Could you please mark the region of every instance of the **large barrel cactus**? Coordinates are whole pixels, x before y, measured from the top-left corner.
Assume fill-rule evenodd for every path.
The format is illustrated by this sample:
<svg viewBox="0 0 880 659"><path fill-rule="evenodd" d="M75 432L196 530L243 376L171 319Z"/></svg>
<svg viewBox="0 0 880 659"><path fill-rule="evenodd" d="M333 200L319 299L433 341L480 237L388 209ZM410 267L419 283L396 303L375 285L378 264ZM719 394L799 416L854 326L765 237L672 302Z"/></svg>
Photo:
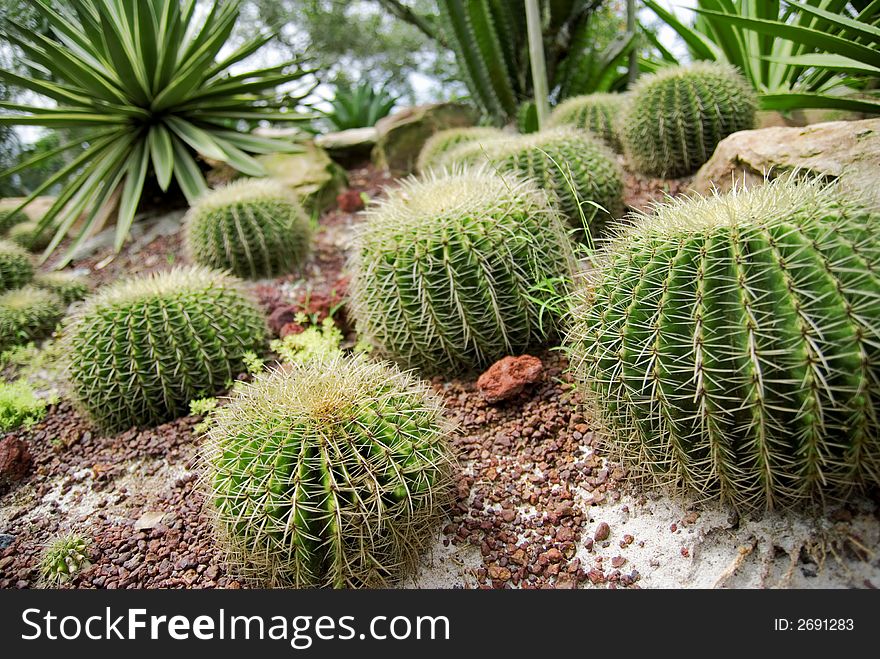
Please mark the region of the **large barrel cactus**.
<svg viewBox="0 0 880 659"><path fill-rule="evenodd" d="M120 430L136 425L153 425L186 413L190 400L215 394L226 387L244 368L244 353L262 348L266 330L262 314L241 290L239 280L201 267L189 267L120 282L105 288L86 300L65 329L66 353L72 394L95 423L106 430Z"/></svg>
<svg viewBox="0 0 880 659"><path fill-rule="evenodd" d="M426 141L419 154L417 162L417 171L423 173L432 168L441 167L447 154L461 145L466 144L479 143L505 136L504 132L499 129L491 127L464 127L441 130L434 134Z"/></svg>
<svg viewBox="0 0 880 659"><path fill-rule="evenodd" d="M32 285L51 292L57 295L65 305L84 299L91 292L87 277L68 272L50 272L35 275Z"/></svg>
<svg viewBox="0 0 880 659"><path fill-rule="evenodd" d="M18 224L28 221L28 217L22 210L14 211L10 208L0 208L0 235L2 235Z"/></svg>
<svg viewBox="0 0 880 659"><path fill-rule="evenodd" d="M0 293L21 287L30 282L34 275L34 269L29 254L20 246L5 240L0 240Z"/></svg>
<svg viewBox="0 0 880 659"><path fill-rule="evenodd" d="M552 287L565 292L573 269L572 249L563 224L544 192L515 176L502 176L486 170L470 170L438 177L410 180L368 211L366 221L358 227L352 263L351 306L361 337L375 346L380 353L402 364L435 372L480 368L505 355L544 343L557 332L559 309L554 308Z"/></svg>
<svg viewBox="0 0 880 659"><path fill-rule="evenodd" d="M804 500L831 497L880 479L880 215L848 205L834 187L788 179L722 196L670 202L651 216L638 217L607 246L579 297L568 342L572 366L584 388L599 425L630 465L654 478L724 499L742 508L786 506Z"/></svg>
<svg viewBox="0 0 880 659"><path fill-rule="evenodd" d="M66 305L54 293L30 285L0 294L0 352L16 345L26 344L31 341L42 339L51 334L63 316Z"/></svg>
<svg viewBox="0 0 880 659"><path fill-rule="evenodd" d="M297 200L281 183L268 179L241 179L201 197L188 213L185 222L185 234L187 248L196 262L210 268L230 271L237 276L248 278L270 277L288 272L303 261L309 249L311 232L308 218Z"/></svg>
<svg viewBox="0 0 880 659"><path fill-rule="evenodd" d="M491 166L503 172L514 172L534 181L541 187L554 195L571 226L581 229L586 221L593 235L598 235L608 219L621 216L623 209L623 173L609 149L588 132L570 127L559 128L503 140L496 140L483 145L481 153ZM478 162L481 154L457 149L451 155L458 154L465 165L471 158Z"/></svg>
<svg viewBox="0 0 880 659"><path fill-rule="evenodd" d="M323 360L310 360L262 375L237 390L231 402L215 411L205 448L205 485L214 508L216 529L236 571L260 585L274 587L355 587L388 585L408 573L434 536L449 489L451 459L446 439L451 427L443 416L441 403L413 375L400 372L396 367L338 353Z"/></svg>
<svg viewBox="0 0 880 659"><path fill-rule="evenodd" d="M28 220L15 225L8 230L7 238L11 241L30 251L35 252L45 249L50 243L53 235L51 230L38 231L39 222Z"/></svg>
<svg viewBox="0 0 880 659"><path fill-rule="evenodd" d="M719 142L732 133L754 127L757 102L755 92L738 71L729 65L707 62L699 62L685 67L670 67L640 79L634 87L619 126L619 131L627 158L636 169L648 175L664 177L678 177L693 173L710 158Z"/></svg>
<svg viewBox="0 0 880 659"><path fill-rule="evenodd" d="M549 118L549 127L569 125L583 130L587 130L603 139L607 145L616 151L621 151L622 147L615 127L623 110L625 99L624 94L604 93L593 94L571 97L560 103L552 112Z"/></svg>

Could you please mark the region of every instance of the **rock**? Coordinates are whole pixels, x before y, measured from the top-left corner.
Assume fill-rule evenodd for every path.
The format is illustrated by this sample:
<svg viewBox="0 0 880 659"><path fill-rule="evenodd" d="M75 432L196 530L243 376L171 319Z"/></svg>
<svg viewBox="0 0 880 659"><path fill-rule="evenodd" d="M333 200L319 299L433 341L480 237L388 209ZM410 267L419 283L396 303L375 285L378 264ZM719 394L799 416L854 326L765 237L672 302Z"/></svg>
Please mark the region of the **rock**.
<svg viewBox="0 0 880 659"><path fill-rule="evenodd" d="M279 180L287 187L296 192L308 212L321 212L333 204L339 191L347 185L347 177L344 170L331 160L328 153L311 141L301 144L302 150L295 153L278 153L259 156L257 160L261 163L269 176Z"/></svg>
<svg viewBox="0 0 880 659"><path fill-rule="evenodd" d="M594 534L594 538L596 542L601 542L607 540L610 535L610 526L605 522L601 522L597 527Z"/></svg>
<svg viewBox="0 0 880 659"><path fill-rule="evenodd" d="M616 556L611 559L611 563L613 568L619 568L623 566L626 562L625 558L620 556Z"/></svg>
<svg viewBox="0 0 880 659"><path fill-rule="evenodd" d="M15 535L9 534L4 533L0 535L0 550L6 549L8 547L13 543L15 539Z"/></svg>
<svg viewBox="0 0 880 659"><path fill-rule="evenodd" d="M161 511L145 511L134 524L134 529L138 531L152 529L160 523L165 515L165 513Z"/></svg>
<svg viewBox="0 0 880 659"><path fill-rule="evenodd" d="M286 325L293 323L299 311L299 306L284 304L275 308L268 316L268 324L271 331L276 335L280 335L282 328Z"/></svg>
<svg viewBox="0 0 880 659"><path fill-rule="evenodd" d="M869 200L880 204L880 188L876 185L877 173L880 162L880 118L866 120L829 122L802 127L776 127L737 132L724 139L717 147L712 157L697 173L692 186L693 190L702 194L708 194L714 186L723 191L729 190L734 180L753 184L761 182L765 174L775 176L798 169L812 175L838 180L848 190L869 195Z"/></svg>
<svg viewBox="0 0 880 659"><path fill-rule="evenodd" d="M338 194L336 199L337 205L342 212L349 213L354 213L363 209L365 205L364 200L360 192L350 189L348 189Z"/></svg>
<svg viewBox="0 0 880 659"><path fill-rule="evenodd" d="M397 174L404 174L412 172L420 150L429 137L439 130L450 128L472 126L477 118L476 110L464 104L449 102L410 107L380 120L376 125L377 141L372 153L373 160L376 165Z"/></svg>
<svg viewBox="0 0 880 659"><path fill-rule="evenodd" d="M298 323L294 322L290 322L284 324L280 329L278 333L279 338L283 339L288 336L293 335L299 334L305 331L305 327Z"/></svg>
<svg viewBox="0 0 880 659"><path fill-rule="evenodd" d="M349 166L357 164L362 161L369 159L371 152L377 141L378 133L376 127L366 127L362 128L356 128L319 135L315 139L315 143L326 151L334 161L344 166Z"/></svg>
<svg viewBox="0 0 880 659"><path fill-rule="evenodd" d="M477 379L477 387L487 402L493 403L508 399L522 391L526 385L534 383L540 379L543 369L543 365L540 359L529 355L523 355L518 357L508 356L496 362Z"/></svg>
<svg viewBox="0 0 880 659"><path fill-rule="evenodd" d="M32 459L26 443L17 437L7 436L0 440L0 488L5 486L24 477L30 470Z"/></svg>

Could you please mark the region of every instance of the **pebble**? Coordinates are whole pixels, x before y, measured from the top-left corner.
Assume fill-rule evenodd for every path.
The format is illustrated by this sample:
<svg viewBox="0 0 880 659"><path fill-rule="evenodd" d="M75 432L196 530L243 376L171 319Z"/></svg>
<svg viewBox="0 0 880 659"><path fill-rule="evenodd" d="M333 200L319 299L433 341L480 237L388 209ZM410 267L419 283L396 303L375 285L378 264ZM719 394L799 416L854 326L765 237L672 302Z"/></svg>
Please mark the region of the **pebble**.
<svg viewBox="0 0 880 659"><path fill-rule="evenodd" d="M601 522L596 528L594 533L594 537L595 541L600 542L607 540L610 535L610 528L609 524L605 522Z"/></svg>

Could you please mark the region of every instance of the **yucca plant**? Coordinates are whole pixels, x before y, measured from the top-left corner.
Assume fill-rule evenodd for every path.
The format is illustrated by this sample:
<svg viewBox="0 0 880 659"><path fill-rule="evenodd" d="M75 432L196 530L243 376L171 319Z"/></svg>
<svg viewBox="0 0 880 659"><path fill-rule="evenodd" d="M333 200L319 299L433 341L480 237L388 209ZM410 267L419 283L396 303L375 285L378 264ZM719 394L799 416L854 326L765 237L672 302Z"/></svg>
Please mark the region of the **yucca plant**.
<svg viewBox="0 0 880 659"><path fill-rule="evenodd" d="M655 481L691 489L705 497L719 497L743 508L773 507L836 497L858 488L880 484L880 239L880 214L862 209L833 185L785 177L756 188L713 197L670 201L650 216L635 216L601 252L576 300L568 346L572 367L583 388L596 428L636 471Z"/></svg>
<svg viewBox="0 0 880 659"><path fill-rule="evenodd" d="M360 356L346 357L338 350L324 359L312 358L257 376L254 382L238 387L229 404L213 411L205 448L205 485L214 509L219 542L228 552L234 571L260 585L272 587L354 587L387 586L410 572L437 532L442 510L450 490L452 457L446 440L452 425L444 418L442 402L413 375Z"/></svg>
<svg viewBox="0 0 880 659"><path fill-rule="evenodd" d="M250 176L264 176L264 169L250 154L295 150L293 143L246 134L242 127L264 121L287 122L304 120L293 108L300 97L291 93L276 93L276 87L299 80L308 73L296 60L233 75L230 69L271 41L272 35L259 34L226 53L222 51L238 17L240 0L197 2L193 0L71 0L63 4L36 0L32 4L47 24L51 37L10 23L6 37L33 64L31 77L0 70L0 76L11 84L52 99L54 106L1 102L0 124L87 129L86 135L3 172L4 177L35 166L43 160L71 150L80 151L72 161L43 182L21 205L27 204L59 181L66 185L40 222L40 231L57 222L57 230L45 253L51 253L82 216L75 242L66 256L107 220L118 203L114 248L120 249L128 234L148 175L155 178L160 188L167 191L173 178L191 203L207 189L200 163L203 157L223 162Z"/></svg>
<svg viewBox="0 0 880 659"><path fill-rule="evenodd" d="M349 129L374 126L378 120L388 115L395 106L398 99L383 87L376 89L370 82L365 80L355 86L337 85L334 97L330 102L331 109L320 112L334 130L339 131Z"/></svg>

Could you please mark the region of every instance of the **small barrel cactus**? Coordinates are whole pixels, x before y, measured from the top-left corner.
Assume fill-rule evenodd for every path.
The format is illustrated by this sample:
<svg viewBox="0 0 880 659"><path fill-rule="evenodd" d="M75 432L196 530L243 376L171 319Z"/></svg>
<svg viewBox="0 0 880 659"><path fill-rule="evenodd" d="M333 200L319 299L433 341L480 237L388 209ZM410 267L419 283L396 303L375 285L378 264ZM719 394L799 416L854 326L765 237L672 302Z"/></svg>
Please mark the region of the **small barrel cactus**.
<svg viewBox="0 0 880 659"><path fill-rule="evenodd" d="M586 220L593 235L600 233L607 219L621 216L623 209L623 173L614 156L606 146L588 132L570 127L562 127L506 140L497 140L483 145L482 154L492 167L502 172L515 172L536 182L540 186L554 195L572 227L582 229ZM456 150L449 157L458 157L462 164L480 160L480 153Z"/></svg>
<svg viewBox="0 0 880 659"><path fill-rule="evenodd" d="M57 295L65 305L84 299L91 291L86 277L67 272L37 273L33 280L33 285L51 292Z"/></svg>
<svg viewBox="0 0 880 659"><path fill-rule="evenodd" d="M0 295L0 351L46 337L51 333L62 318L66 307L59 297L49 291L29 285L22 288L9 291Z"/></svg>
<svg viewBox="0 0 880 659"><path fill-rule="evenodd" d="M215 526L237 572L258 584L271 587L370 587L387 585L406 575L433 538L450 488L451 457L446 440L452 426L444 419L441 402L411 374L400 372L396 367L338 353L324 360L309 360L257 376L254 382L238 387L230 403L214 411L205 447L206 474L204 482L214 509Z"/></svg>
<svg viewBox="0 0 880 659"><path fill-rule="evenodd" d="M263 348L266 330L262 315L234 278L200 267L190 267L120 282L105 288L86 300L65 329L66 354L69 360L68 373L73 396L94 422L106 430L121 430L136 425L154 425L186 413L190 400L212 395L225 388L243 370L245 353Z"/></svg>
<svg viewBox="0 0 880 659"><path fill-rule="evenodd" d="M242 179L204 195L189 211L185 220L185 243L194 261L206 267L229 271L238 276L246 278L269 277L285 273L302 263L309 250L311 233L309 221L298 201L280 182L267 179Z"/></svg>
<svg viewBox="0 0 880 659"><path fill-rule="evenodd" d="M417 163L417 171L423 173L434 167L442 167L446 156L457 147L466 144L480 143L502 137L506 134L499 129L491 127L466 127L448 129L439 131L430 137L425 143L420 152Z"/></svg>
<svg viewBox="0 0 880 659"><path fill-rule="evenodd" d="M706 497L717 496L741 508L787 506L803 500L829 498L856 487L880 484L880 240L880 215L849 205L834 187L786 178L749 190L738 190L728 195L671 202L659 208L653 216L639 216L606 247L578 300L568 344L573 371L583 386L598 425L630 465L654 479L691 489Z"/></svg>
<svg viewBox="0 0 880 659"><path fill-rule="evenodd" d="M358 227L351 266L350 306L361 338L398 363L434 372L457 371L488 365L502 356L544 343L556 333L559 311L552 308L555 297L548 282L565 292L573 269L572 248L561 219L544 192L525 180L480 169L409 180L368 211L366 220Z"/></svg>
<svg viewBox="0 0 880 659"><path fill-rule="evenodd" d="M56 587L68 582L79 572L91 566L89 558L89 541L77 534L71 533L54 539L44 548L39 567L40 573L43 584L48 587Z"/></svg>
<svg viewBox="0 0 880 659"><path fill-rule="evenodd" d="M18 245L4 240L0 240L0 293L21 287L30 282L34 275L34 270L30 255Z"/></svg>
<svg viewBox="0 0 880 659"><path fill-rule="evenodd" d="M555 127L569 125L583 130L587 130L599 137L610 147L619 153L622 149L615 127L624 106L625 98L624 94L604 93L596 93L587 95L571 97L559 104L552 112L549 118L549 127Z"/></svg>
<svg viewBox="0 0 880 659"><path fill-rule="evenodd" d="M11 208L0 208L0 235L6 234L12 227L29 220L28 216L22 211L12 211Z"/></svg>
<svg viewBox="0 0 880 659"><path fill-rule="evenodd" d="M755 92L736 69L728 65L709 62L700 62L684 67L670 67L640 79L633 88L618 128L627 158L636 169L645 174L663 177L679 177L693 173L710 158L719 142L733 132L754 128L757 103Z"/></svg>
<svg viewBox="0 0 880 659"><path fill-rule="evenodd" d="M49 244L53 236L53 232L47 229L41 232L37 232L38 222L32 221L26 221L17 224L8 231L7 238L13 242L32 252L40 251L46 248Z"/></svg>

